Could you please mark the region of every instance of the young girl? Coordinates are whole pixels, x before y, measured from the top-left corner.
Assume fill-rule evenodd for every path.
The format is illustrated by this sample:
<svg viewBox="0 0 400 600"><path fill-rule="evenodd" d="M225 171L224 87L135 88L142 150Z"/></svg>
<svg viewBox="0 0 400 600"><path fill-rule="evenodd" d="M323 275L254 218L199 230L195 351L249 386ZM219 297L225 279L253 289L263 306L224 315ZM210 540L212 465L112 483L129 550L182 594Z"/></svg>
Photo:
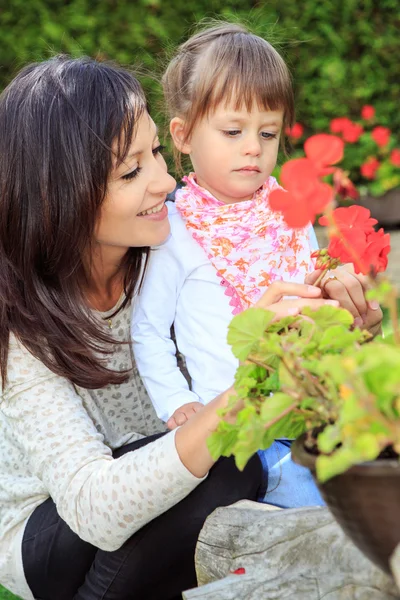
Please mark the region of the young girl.
<svg viewBox="0 0 400 600"><path fill-rule="evenodd" d="M135 355L139 370L159 417L171 428L182 424L233 380L238 363L227 343L227 329L233 315L253 305L273 282L285 280L301 283L315 269L310 255L318 245L311 226L301 230L290 230L279 215L271 211L268 204L269 194L279 186L271 174L275 166L282 133L294 120L294 105L290 74L281 56L268 42L250 33L240 25L221 24L194 35L178 49L163 78L165 97L171 118L170 130L179 159L180 153L189 155L195 171L183 179L185 186L175 192L175 204L169 203L171 237L151 254L147 279L135 307L132 331ZM290 443L278 443L266 453L269 473L269 490L274 487L274 464L279 474L283 467L279 459L290 454ZM177 363L175 344L169 335L173 323L178 349L185 359L191 382L190 388ZM319 496L313 492L308 496L290 498L290 506L321 502ZM288 499L278 498L279 493L287 494L281 482L274 497L267 495L267 501L288 507ZM290 463L290 468L300 472L295 488L300 487L304 471ZM364 297L355 299L366 310ZM357 279L346 272L343 277L350 277L360 287Z"/></svg>

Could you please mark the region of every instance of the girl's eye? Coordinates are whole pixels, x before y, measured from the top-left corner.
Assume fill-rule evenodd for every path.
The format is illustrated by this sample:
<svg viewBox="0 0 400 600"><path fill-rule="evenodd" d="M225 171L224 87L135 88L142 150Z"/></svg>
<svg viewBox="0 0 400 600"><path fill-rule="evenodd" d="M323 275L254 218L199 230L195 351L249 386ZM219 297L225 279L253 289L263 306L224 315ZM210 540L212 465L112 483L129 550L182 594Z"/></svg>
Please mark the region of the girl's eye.
<svg viewBox="0 0 400 600"><path fill-rule="evenodd" d="M141 167L137 167L137 168L130 172L122 176L121 179L128 181L132 180L138 176L142 170Z"/></svg>
<svg viewBox="0 0 400 600"><path fill-rule="evenodd" d="M161 144L152 150L153 154L153 155L160 154L167 148Z"/></svg>
<svg viewBox="0 0 400 600"><path fill-rule="evenodd" d="M263 138L268 140L269 139L275 139L277 138L277 134L275 133L262 132L262 136Z"/></svg>
<svg viewBox="0 0 400 600"><path fill-rule="evenodd" d="M234 137L240 134L242 132L239 130L227 130L223 131L223 134L228 137Z"/></svg>

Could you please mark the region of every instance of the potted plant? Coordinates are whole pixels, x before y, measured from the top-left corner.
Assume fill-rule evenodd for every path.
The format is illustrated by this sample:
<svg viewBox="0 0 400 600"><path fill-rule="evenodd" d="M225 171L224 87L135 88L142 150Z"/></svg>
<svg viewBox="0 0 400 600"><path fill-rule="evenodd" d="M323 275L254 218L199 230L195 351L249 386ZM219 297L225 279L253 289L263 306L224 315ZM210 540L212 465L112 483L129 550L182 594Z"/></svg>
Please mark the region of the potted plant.
<svg viewBox="0 0 400 600"><path fill-rule="evenodd" d="M336 170L334 185L336 189L338 201L345 205L356 202L370 210L373 217L377 219L380 224L385 226L400 224L400 141L390 129L379 124L377 120L374 107L367 105L361 109L360 119L353 121L347 117L339 117L330 121L330 131L341 138L345 143L344 155L341 169ZM287 133L295 150L295 157L301 154L299 143L303 140L305 128L297 122Z"/></svg>
<svg viewBox="0 0 400 600"><path fill-rule="evenodd" d="M351 315L344 309L326 306L316 311L304 309L301 314L275 321L273 313L253 307L233 318L227 339L241 362L236 374L235 393L227 412L240 401L241 405L235 420L222 420L218 429L210 438L209 446L214 457L234 454L240 469L255 451L269 447L277 437L297 438L293 450L295 459L312 470L326 502L341 526L365 554L385 570L389 571L389 559L400 540L400 330L398 320L396 291L384 276L390 244L389 234L375 230L376 222L365 208L356 206L334 208L334 188L321 180L334 170L330 165L341 160L344 144L338 137L321 134L308 139L305 144L306 157L289 161L282 169L282 181L288 192L278 191L271 194L271 206L282 213L291 227L303 227L323 210L321 225L328 228L329 246L315 254L318 268L333 269L340 263L352 262L356 271L369 275L373 288L369 293L370 301L379 301L387 307L391 317L392 330L386 337L378 336L372 340L369 333L353 327Z"/></svg>

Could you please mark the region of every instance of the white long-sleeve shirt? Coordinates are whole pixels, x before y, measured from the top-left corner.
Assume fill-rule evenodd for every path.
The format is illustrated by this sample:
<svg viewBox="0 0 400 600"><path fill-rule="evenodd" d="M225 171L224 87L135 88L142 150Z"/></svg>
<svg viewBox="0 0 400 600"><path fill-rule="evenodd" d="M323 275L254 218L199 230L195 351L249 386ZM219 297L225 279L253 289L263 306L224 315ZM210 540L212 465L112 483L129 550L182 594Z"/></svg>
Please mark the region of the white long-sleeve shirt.
<svg viewBox="0 0 400 600"><path fill-rule="evenodd" d="M84 389L53 373L12 338L8 364L8 385L0 397L0 583L25 600L33 600L33 596L26 583L21 556L21 544L26 523L35 508L51 496L61 517L81 538L102 549L111 551L121 546L134 532L181 500L202 481L192 475L181 462L175 446L174 432L117 459L112 459L112 450L143 437L166 429L155 414L135 367L130 344L116 345L114 353L107 358L107 367L116 370L132 369L128 382L95 390ZM127 306L113 320L113 334L116 340L129 340L131 308Z"/></svg>
<svg viewBox="0 0 400 600"><path fill-rule="evenodd" d="M165 421L183 404L195 401L205 404L232 385L238 362L226 340L229 323L232 319L232 307L214 267L201 247L192 237L174 203L168 202L171 235L165 243L152 251L144 284L135 306L132 321L132 333L134 352L138 368L158 416ZM184 357L191 380L191 390L178 366L176 358L176 347L170 335L171 325L174 324L177 347ZM314 231L310 228L309 240L310 252L318 247Z"/></svg>

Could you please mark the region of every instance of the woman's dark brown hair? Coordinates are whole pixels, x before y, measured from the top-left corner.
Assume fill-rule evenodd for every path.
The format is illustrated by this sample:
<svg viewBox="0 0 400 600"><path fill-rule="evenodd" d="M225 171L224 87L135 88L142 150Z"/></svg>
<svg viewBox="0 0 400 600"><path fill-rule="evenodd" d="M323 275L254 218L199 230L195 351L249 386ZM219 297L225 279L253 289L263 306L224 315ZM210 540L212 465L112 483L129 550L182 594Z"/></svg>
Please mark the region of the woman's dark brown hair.
<svg viewBox="0 0 400 600"><path fill-rule="evenodd" d="M0 96L0 363L3 388L6 383L10 333L14 335L29 351L55 373L84 388L99 388L111 383L121 383L128 374L108 370L104 363L105 355L110 352L112 340L100 320L93 316L85 303L84 294L89 278L87 266L100 207L105 197L108 179L114 162L121 163L126 156L135 134L135 126L141 114L147 110L145 97L139 83L128 70L87 58L72 59L64 56L57 56L45 62L28 66L19 73ZM121 308L130 300L139 281L142 265L148 254L147 248L130 248L123 263L126 298Z"/></svg>

